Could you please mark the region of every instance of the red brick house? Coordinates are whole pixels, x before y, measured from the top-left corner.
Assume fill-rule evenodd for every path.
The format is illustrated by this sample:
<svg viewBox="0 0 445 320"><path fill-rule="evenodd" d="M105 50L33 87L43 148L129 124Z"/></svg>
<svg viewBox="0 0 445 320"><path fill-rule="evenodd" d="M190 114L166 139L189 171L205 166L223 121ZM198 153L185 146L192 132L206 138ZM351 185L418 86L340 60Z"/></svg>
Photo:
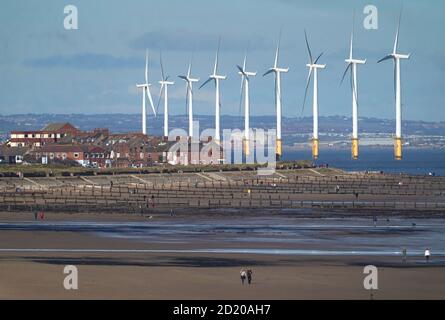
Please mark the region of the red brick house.
<svg viewBox="0 0 445 320"><path fill-rule="evenodd" d="M75 161L82 165L86 165L87 163L84 150L81 146L77 145L68 145L48 144L41 147L37 148L30 152L35 159L39 161L43 159L42 163L45 163L45 158L47 163L57 161L61 161L68 160Z"/></svg>
<svg viewBox="0 0 445 320"><path fill-rule="evenodd" d="M40 147L44 145L49 144L56 143L63 138L68 135L75 135L80 131L69 123L54 123L48 125L41 130L33 131L11 131L11 136L7 144L12 147Z"/></svg>

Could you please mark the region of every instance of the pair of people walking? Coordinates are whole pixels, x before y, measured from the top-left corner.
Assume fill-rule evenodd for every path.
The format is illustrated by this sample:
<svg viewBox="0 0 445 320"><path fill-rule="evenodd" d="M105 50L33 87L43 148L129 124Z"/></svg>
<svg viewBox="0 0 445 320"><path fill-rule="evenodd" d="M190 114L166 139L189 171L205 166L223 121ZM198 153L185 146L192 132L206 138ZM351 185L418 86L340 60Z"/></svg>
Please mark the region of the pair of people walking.
<svg viewBox="0 0 445 320"><path fill-rule="evenodd" d="M244 285L244 283L246 280L246 278L249 285L250 285L252 281L252 275L253 271L250 269L241 269L240 274L242 284Z"/></svg>
<svg viewBox="0 0 445 320"><path fill-rule="evenodd" d="M428 263L430 259L431 253L429 248L426 248L425 252L424 253L425 261ZM407 260L407 249L405 248L402 249L402 254L403 262L406 262Z"/></svg>

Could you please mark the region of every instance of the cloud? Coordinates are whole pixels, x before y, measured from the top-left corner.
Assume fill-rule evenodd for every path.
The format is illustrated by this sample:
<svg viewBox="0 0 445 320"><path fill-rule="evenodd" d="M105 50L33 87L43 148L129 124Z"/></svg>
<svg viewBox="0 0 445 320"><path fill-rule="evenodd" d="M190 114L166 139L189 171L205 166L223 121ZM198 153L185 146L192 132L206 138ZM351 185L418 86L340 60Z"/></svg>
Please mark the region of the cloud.
<svg viewBox="0 0 445 320"><path fill-rule="evenodd" d="M201 50L199 51L215 50L217 45L217 40L220 35L216 34L205 34L195 30L179 29L178 30L166 31L155 31L146 33L132 40L129 45L133 49L140 50L148 48L158 50L186 51ZM243 38L230 36L229 38L222 37L221 44L221 49L233 51L238 50L245 50L248 46L257 50L261 50L270 49L271 43L265 38L261 36L251 36Z"/></svg>
<svg viewBox="0 0 445 320"><path fill-rule="evenodd" d="M81 69L109 69L132 68L141 68L143 65L143 58L141 61L141 57L117 57L107 54L86 53L82 54L79 54L67 56L63 55L55 55L44 58L34 59L24 61L25 66L37 68L54 68L59 67Z"/></svg>

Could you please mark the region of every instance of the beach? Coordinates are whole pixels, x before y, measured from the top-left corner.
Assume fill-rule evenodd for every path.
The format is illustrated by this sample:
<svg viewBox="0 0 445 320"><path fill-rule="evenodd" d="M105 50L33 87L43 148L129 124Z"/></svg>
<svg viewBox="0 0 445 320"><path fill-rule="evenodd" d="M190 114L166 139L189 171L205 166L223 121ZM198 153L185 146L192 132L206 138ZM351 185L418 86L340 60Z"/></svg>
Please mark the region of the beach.
<svg viewBox="0 0 445 320"><path fill-rule="evenodd" d="M175 216L161 215L151 217L120 214L48 214L43 221L33 221L26 213L0 213L0 299L6 299L372 299L445 299L445 252L444 241L445 220L417 217L379 218L375 227L371 218L350 217L333 219L317 218L301 218L295 213L270 214L258 212L242 218L233 219L233 214L186 216L179 214ZM65 290L63 286L63 270L66 265L77 265L79 274L79 290ZM375 265L378 269L378 289L371 292L363 287L365 265ZM242 285L239 276L240 268L252 268L253 280L251 285ZM427 264L424 260L423 251L426 244L431 244L432 258ZM401 253L402 247L407 247L408 253L407 261L403 263Z"/></svg>

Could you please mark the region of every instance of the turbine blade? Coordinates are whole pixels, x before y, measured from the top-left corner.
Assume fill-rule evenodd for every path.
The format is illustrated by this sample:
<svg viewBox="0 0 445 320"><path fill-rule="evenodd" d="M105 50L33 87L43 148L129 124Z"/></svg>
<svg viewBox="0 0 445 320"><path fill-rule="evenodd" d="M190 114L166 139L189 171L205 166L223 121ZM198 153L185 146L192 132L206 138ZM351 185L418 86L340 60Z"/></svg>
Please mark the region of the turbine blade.
<svg viewBox="0 0 445 320"><path fill-rule="evenodd" d="M353 45L354 33L355 17L355 10L353 11L352 26L351 36L350 45L350 54L349 58L352 59L353 55Z"/></svg>
<svg viewBox="0 0 445 320"><path fill-rule="evenodd" d="M388 55L378 61L377 63L380 63L386 60L391 59L394 57L392 55Z"/></svg>
<svg viewBox="0 0 445 320"><path fill-rule="evenodd" d="M349 59L352 59L353 53L353 30L351 34L350 47L350 52Z"/></svg>
<svg viewBox="0 0 445 320"><path fill-rule="evenodd" d="M281 39L281 34L282 30L280 29L279 37L277 45L275 59L274 63L274 67L277 68L278 66L279 54Z"/></svg>
<svg viewBox="0 0 445 320"><path fill-rule="evenodd" d="M219 58L219 54L221 38L220 36L218 40L218 45L216 54L214 68L214 73L212 74L216 75L217 73Z"/></svg>
<svg viewBox="0 0 445 320"><path fill-rule="evenodd" d="M152 96L150 90L150 89L147 85L146 93L150 103L150 105L155 116L156 116L156 112L153 101Z"/></svg>
<svg viewBox="0 0 445 320"><path fill-rule="evenodd" d="M203 87L212 80L214 79L210 78L206 80L199 88L200 89Z"/></svg>
<svg viewBox="0 0 445 320"><path fill-rule="evenodd" d="M274 70L273 69L269 69L268 71L263 74L263 76L265 76L273 72Z"/></svg>
<svg viewBox="0 0 445 320"><path fill-rule="evenodd" d="M190 60L188 70L187 72L187 76L189 79L191 74L192 60Z"/></svg>
<svg viewBox="0 0 445 320"><path fill-rule="evenodd" d="M314 62L314 64L316 64L323 54L323 51L317 58Z"/></svg>
<svg viewBox="0 0 445 320"><path fill-rule="evenodd" d="M146 52L146 57L145 72L145 83L148 84L148 49Z"/></svg>
<svg viewBox="0 0 445 320"><path fill-rule="evenodd" d="M310 48L308 41L306 30L304 31L305 35L305 39L308 52L310 60L311 65L313 62L312 54Z"/></svg>
<svg viewBox="0 0 445 320"><path fill-rule="evenodd" d="M162 52L160 52L160 62L161 72L161 76L163 81L166 81L164 71L162 57Z"/></svg>
<svg viewBox="0 0 445 320"><path fill-rule="evenodd" d="M237 67L242 74L243 76L247 77L247 76L243 68L241 68L238 64Z"/></svg>
<svg viewBox="0 0 445 320"><path fill-rule="evenodd" d="M393 53L394 55L397 52L398 46L399 33L400 27L401 19L403 8L402 6L399 17L398 22L397 30L394 44Z"/></svg>
<svg viewBox="0 0 445 320"><path fill-rule="evenodd" d="M396 81L397 76L396 63L394 63L394 97L396 100L396 92L397 88Z"/></svg>
<svg viewBox="0 0 445 320"><path fill-rule="evenodd" d="M357 103L357 108L358 106L358 98L357 93L355 89L355 85L354 82L352 69L351 68L350 79L352 94L354 95L356 103Z"/></svg>
<svg viewBox="0 0 445 320"><path fill-rule="evenodd" d="M186 109L185 113L186 115L188 114L189 106L189 99L188 99L190 87L189 84L189 82L187 82L186 97Z"/></svg>
<svg viewBox="0 0 445 320"><path fill-rule="evenodd" d="M164 84L162 84L160 90L158 99L156 108L156 112L158 115L159 110L159 106L162 99L164 93L163 88L164 90Z"/></svg>
<svg viewBox="0 0 445 320"><path fill-rule="evenodd" d="M243 75L242 77L241 88L240 98L239 109L239 114L238 114L240 117L241 113L242 105L244 94L245 79Z"/></svg>
<svg viewBox="0 0 445 320"><path fill-rule="evenodd" d="M184 80L184 81L188 81L187 76L178 75L178 77Z"/></svg>
<svg viewBox="0 0 445 320"><path fill-rule="evenodd" d="M344 72L341 80L340 85L342 84L347 73L349 68L350 68L352 64L350 62L347 66L347 67Z"/></svg>
<svg viewBox="0 0 445 320"><path fill-rule="evenodd" d="M307 99L307 94L311 78L312 74L312 68L309 69L309 74L308 74L306 86L305 90L304 101L303 99L302 113L303 115L305 105L306 97Z"/></svg>

